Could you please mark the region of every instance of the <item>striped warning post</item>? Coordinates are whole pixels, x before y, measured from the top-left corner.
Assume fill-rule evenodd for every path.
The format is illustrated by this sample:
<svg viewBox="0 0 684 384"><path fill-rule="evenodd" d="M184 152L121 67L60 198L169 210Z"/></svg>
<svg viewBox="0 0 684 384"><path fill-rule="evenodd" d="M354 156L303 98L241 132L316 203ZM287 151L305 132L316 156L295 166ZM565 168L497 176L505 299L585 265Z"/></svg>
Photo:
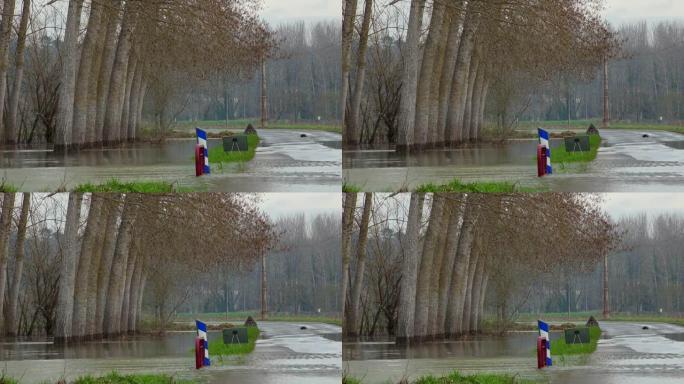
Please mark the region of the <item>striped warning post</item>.
<svg viewBox="0 0 684 384"><path fill-rule="evenodd" d="M203 340L204 346L204 357L203 366L210 366L211 360L210 362L208 347L208 340L207 325L199 320L196 320L196 325L199 338Z"/></svg>
<svg viewBox="0 0 684 384"><path fill-rule="evenodd" d="M210 174L210 170L208 152L208 145L207 132L199 128L196 128L197 144L203 146L204 150L204 174Z"/></svg>
<svg viewBox="0 0 684 384"><path fill-rule="evenodd" d="M551 155L550 141L550 137L549 132L543 129L539 128L538 132L540 143L546 150L547 157L546 174L552 174Z"/></svg>
<svg viewBox="0 0 684 384"><path fill-rule="evenodd" d="M550 345L549 325L541 320L538 320L538 325L540 336L546 340L546 366L552 366L551 350Z"/></svg>

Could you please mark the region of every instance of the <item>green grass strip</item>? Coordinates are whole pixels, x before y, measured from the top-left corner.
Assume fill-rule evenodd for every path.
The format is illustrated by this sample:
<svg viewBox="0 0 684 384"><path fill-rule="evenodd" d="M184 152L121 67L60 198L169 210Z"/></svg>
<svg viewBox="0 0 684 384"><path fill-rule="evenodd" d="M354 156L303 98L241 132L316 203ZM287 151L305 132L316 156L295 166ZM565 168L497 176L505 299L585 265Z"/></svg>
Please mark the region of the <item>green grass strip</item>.
<svg viewBox="0 0 684 384"><path fill-rule="evenodd" d="M260 141L259 135L248 135L248 150L246 151L225 152L222 145L215 146L209 149L209 160L210 164L223 164L239 162L244 162L252 160L255 156L256 149Z"/></svg>
<svg viewBox="0 0 684 384"><path fill-rule="evenodd" d="M590 151L567 152L564 144L552 149L551 152L551 158L552 164L571 163L584 163L593 161L596 158L598 149L601 144L601 137L598 135L589 135L590 143Z"/></svg>
<svg viewBox="0 0 684 384"><path fill-rule="evenodd" d="M101 377L85 376L77 379L73 384L191 384L198 383L198 381L192 380L184 380L176 379L170 376L161 374L143 374L123 375L113 372L105 376Z"/></svg>
<svg viewBox="0 0 684 384"><path fill-rule="evenodd" d="M343 193L358 193L362 192L360 187L356 186L357 185L348 184L344 183L343 186L342 191L343 189Z"/></svg>
<svg viewBox="0 0 684 384"><path fill-rule="evenodd" d="M254 350L256 342L260 334L258 327L248 327L248 343L244 344L224 344L222 339L213 340L209 342L209 350L210 356L215 356L219 357L237 355L242 355L250 353Z"/></svg>
<svg viewBox="0 0 684 384"><path fill-rule="evenodd" d="M419 186L416 190L417 192L430 193L443 193L447 192L458 193L505 193L526 192L530 193L543 191L542 189L527 187L520 187L519 185L507 182L484 182L464 183L459 180L454 180L446 184L440 185L432 184L432 183Z"/></svg>
<svg viewBox="0 0 684 384"><path fill-rule="evenodd" d="M113 179L103 184L95 184L89 183L78 185L74 190L74 192L83 193L166 193L177 192L172 184L166 182L148 181L139 181L126 183L115 179Z"/></svg>
<svg viewBox="0 0 684 384"><path fill-rule="evenodd" d="M598 341L601 335L601 331L600 327L589 327L590 338L590 342L586 343L566 344L565 339L563 334L559 339L552 341L551 346L551 352L552 356L580 355L585 354L590 354L596 351Z"/></svg>
<svg viewBox="0 0 684 384"><path fill-rule="evenodd" d="M454 372L444 377L426 376L422 377L414 382L416 384L528 384L535 383L535 381L525 380L515 376L504 374L495 374L483 373L471 375L464 375L458 372Z"/></svg>

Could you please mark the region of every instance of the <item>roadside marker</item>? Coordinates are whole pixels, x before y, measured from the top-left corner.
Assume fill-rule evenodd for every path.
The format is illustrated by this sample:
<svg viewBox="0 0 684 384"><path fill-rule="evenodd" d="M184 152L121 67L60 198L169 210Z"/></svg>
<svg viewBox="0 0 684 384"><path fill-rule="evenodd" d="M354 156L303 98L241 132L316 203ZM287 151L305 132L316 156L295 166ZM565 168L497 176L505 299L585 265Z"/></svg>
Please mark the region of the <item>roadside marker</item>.
<svg viewBox="0 0 684 384"><path fill-rule="evenodd" d="M207 132L199 128L196 128L197 143L204 148L204 174L210 174L210 170L208 152L208 147Z"/></svg>
<svg viewBox="0 0 684 384"><path fill-rule="evenodd" d="M540 144L546 149L546 157L547 161L546 168L546 174L552 174L551 156L550 139L549 132L543 129L538 128L538 132Z"/></svg>
<svg viewBox="0 0 684 384"><path fill-rule="evenodd" d="M210 362L208 347L208 342L207 325L199 320L196 320L197 331L198 333L198 337L203 340L204 346L204 357L203 366L210 366L211 360Z"/></svg>
<svg viewBox="0 0 684 384"><path fill-rule="evenodd" d="M549 325L541 320L538 320L538 325L540 336L546 340L546 366L552 366L551 350L550 345Z"/></svg>

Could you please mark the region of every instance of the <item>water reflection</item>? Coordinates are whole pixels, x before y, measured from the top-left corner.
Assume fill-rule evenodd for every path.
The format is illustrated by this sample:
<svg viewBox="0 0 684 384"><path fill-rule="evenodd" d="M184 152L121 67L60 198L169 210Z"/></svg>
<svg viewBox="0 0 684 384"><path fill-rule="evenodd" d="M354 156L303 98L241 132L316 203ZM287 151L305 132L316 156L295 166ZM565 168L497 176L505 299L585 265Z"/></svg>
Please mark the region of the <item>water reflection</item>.
<svg viewBox="0 0 684 384"><path fill-rule="evenodd" d="M412 153L408 155L391 150L351 151L344 153L344 168L370 168L403 167L471 166L514 165L528 165L533 163L536 153L537 142L533 140L513 140L503 143L485 143L471 144L457 148L426 150ZM552 140L552 149L562 144L562 140Z"/></svg>
<svg viewBox="0 0 684 384"><path fill-rule="evenodd" d="M172 332L162 336L134 336L121 339L90 341L79 343L73 343L65 345L55 345L51 339L20 339L16 341L8 341L0 342L0 360L6 361L11 360L42 360L65 359L100 358L119 358L187 356L194 346L195 332ZM221 333L217 331L209 333L210 339L221 337Z"/></svg>
<svg viewBox="0 0 684 384"><path fill-rule="evenodd" d="M396 344L393 339L381 338L352 343L344 343L344 360L379 360L418 359L443 359L473 357L489 358L496 357L526 357L531 355L536 347L537 332L520 332L499 336L477 336L454 340L442 340L404 345ZM560 333L551 333L552 340L560 337Z"/></svg>

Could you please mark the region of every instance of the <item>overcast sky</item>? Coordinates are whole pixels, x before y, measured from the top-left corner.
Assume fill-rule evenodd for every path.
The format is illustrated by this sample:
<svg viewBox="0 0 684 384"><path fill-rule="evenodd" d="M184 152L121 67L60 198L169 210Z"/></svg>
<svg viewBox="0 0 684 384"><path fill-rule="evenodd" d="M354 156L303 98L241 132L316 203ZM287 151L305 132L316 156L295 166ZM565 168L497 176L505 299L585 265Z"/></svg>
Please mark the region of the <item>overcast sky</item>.
<svg viewBox="0 0 684 384"><path fill-rule="evenodd" d="M653 215L667 213L684 215L684 193L610 193L604 195L605 199L603 203L605 209L608 214L615 219L626 216L645 213Z"/></svg>
<svg viewBox="0 0 684 384"><path fill-rule="evenodd" d="M342 6L342 0L263 0L264 5L262 13L262 17L272 25L276 26L281 23L298 20L303 20L309 22L337 19L341 20Z"/></svg>
<svg viewBox="0 0 684 384"><path fill-rule="evenodd" d="M606 6L604 13L606 17L612 24L617 25L628 22L640 21L646 19L649 21L672 20L677 19L681 20L684 19L684 1L680 0L605 0Z"/></svg>
<svg viewBox="0 0 684 384"><path fill-rule="evenodd" d="M341 193L264 193L259 195L261 196L260 208L274 220L280 217L296 214L305 213L309 219L319 214L338 214L341 221L342 201L342 197Z"/></svg>

